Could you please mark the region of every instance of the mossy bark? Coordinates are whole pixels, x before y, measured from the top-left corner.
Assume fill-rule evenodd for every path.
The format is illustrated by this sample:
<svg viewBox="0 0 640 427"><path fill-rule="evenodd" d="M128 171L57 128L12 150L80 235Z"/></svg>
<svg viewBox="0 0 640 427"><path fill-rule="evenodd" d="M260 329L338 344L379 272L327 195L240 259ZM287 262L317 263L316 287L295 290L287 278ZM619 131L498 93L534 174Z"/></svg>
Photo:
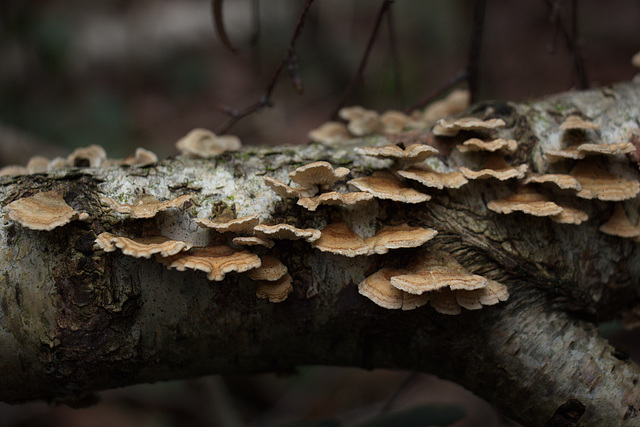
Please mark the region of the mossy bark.
<svg viewBox="0 0 640 427"><path fill-rule="evenodd" d="M299 147L249 148L211 160L169 159L150 167L86 169L0 179L0 205L41 191L58 190L74 209L89 213L88 221L77 221L49 232L32 231L7 221L0 232L0 399L10 402L79 395L111 387L214 373L287 371L304 364L328 364L424 371L454 380L501 408L506 413L526 425L637 425L640 421L640 368L622 357L598 333L595 322L615 318L640 303L640 243L602 234L597 229L613 210L612 203L579 200L567 193L555 193L551 196L582 208L591 218L579 226L557 224L542 218L495 214L486 208L487 201L510 193L517 183L473 182L459 190L431 191L432 200L418 206L378 200L356 208L321 207L315 214L277 196L263 184L262 175L285 180L289 170L316 159L351 168L353 178L389 165L354 154L353 146L380 143L383 137L372 137L335 146L316 144ZM153 228L198 241L204 233L188 221L190 217L213 215L225 209L235 210L238 216L258 213L263 221L319 228L338 216L366 238L383 224L407 222L435 228L440 234L423 248L392 251L384 255L350 258L323 253L300 241L280 241L268 252L284 262L293 276L294 292L285 302L274 304L255 298L254 285L246 276L231 274L222 282L209 282L203 273L170 271L154 259L139 259L97 250L92 243L102 230L132 237ZM456 316L440 315L427 306L407 313L382 309L358 294L356 284L382 266L401 267L422 250L446 250L471 271L507 284L511 297L506 303ZM508 124L498 135L517 139L522 144L512 158L542 172L550 169L541 152L562 142L557 127L570 112L579 112L601 123L601 142L635 140L640 120L640 84L629 83L610 88L567 94L527 104L488 102L474 106L469 113L485 118L502 117ZM163 199L192 193L194 202L181 211L162 214L158 220L129 220L99 204L103 196L130 203L144 192ZM437 143L444 155L431 163L444 171L480 157L464 157L423 131L392 138ZM640 178L637 156L607 161L611 170L633 179ZM637 213L637 199L626 205Z"/></svg>

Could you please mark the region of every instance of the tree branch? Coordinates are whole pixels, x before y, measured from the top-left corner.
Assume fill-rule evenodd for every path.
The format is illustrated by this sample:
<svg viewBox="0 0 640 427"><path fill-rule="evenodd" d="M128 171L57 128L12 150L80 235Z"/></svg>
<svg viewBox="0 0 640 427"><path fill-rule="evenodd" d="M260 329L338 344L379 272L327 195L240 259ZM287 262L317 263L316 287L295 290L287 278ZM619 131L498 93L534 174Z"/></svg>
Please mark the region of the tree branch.
<svg viewBox="0 0 640 427"><path fill-rule="evenodd" d="M541 218L491 213L485 203L509 192L512 185L493 182L469 184L459 190L432 192L432 201L417 206L380 200L354 210L331 207L309 212L269 191L261 179L266 175L285 181L288 171L309 161L321 159L350 167L353 178L384 166L356 154L352 147L377 141L372 137L335 146L249 148L210 160L170 159L152 167L86 169L0 179L1 205L41 191L58 190L75 210L87 212L90 218L49 232L28 230L9 221L0 231L0 364L3 374L0 399L11 402L85 393L123 385L216 373L287 371L308 363L403 369L434 373L464 385L525 425L572 422L582 425L634 425L638 420L640 368L633 362L619 359L591 321L613 318L640 302L640 253L637 243L599 233L598 227L611 211L605 202L577 201L592 219L580 226L556 224ZM189 217L207 217L222 206L235 208L239 216L258 213L262 220L318 228L338 216L366 235L380 224L405 222L436 228L438 235L422 249L395 250L383 255L348 258L316 251L303 241L278 241L269 253L284 261L293 277L294 293L278 305L255 298L254 284L244 275L228 274L224 282L210 282L202 272L168 270L153 259L136 259L117 252L106 253L92 247L97 234L107 231L129 236L163 226L159 221L125 219L99 203L105 195L132 203L143 191L163 199L191 193L194 204L165 218L188 229ZM407 312L382 309L357 293L357 284L381 266L402 267L412 257L432 249L450 253L469 270L508 285L512 297L506 303L456 316L441 315L427 307ZM600 122L602 142L609 143L638 132L640 84L630 83L613 88L567 94L527 104L482 103L469 110L478 117L501 117L508 125L499 135L518 139L522 146L514 156L539 172L549 167L540 153L558 142L553 136L564 116L575 110ZM638 179L638 165L619 158L614 167ZM459 166L464 159L455 154L442 159L451 167Z"/></svg>

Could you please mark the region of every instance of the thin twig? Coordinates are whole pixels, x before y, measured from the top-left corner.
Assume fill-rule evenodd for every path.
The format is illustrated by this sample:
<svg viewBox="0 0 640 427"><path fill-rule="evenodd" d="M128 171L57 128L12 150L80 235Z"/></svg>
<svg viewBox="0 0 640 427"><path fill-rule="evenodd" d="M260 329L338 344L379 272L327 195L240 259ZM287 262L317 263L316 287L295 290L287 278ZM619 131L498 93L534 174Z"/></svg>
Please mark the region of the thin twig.
<svg viewBox="0 0 640 427"><path fill-rule="evenodd" d="M297 22L296 26L287 51L273 75L270 82L267 86L263 95L258 101L242 109L233 109L226 106L219 107L219 110L230 116L226 123L216 131L221 134L226 132L241 119L251 114L259 112L264 108L273 106L273 102L271 98L279 77L286 64L290 64L295 56L295 46L298 40L305 22L306 17L314 0L307 0Z"/></svg>
<svg viewBox="0 0 640 427"><path fill-rule="evenodd" d="M379 31L381 22L391 5L396 0L383 0L383 2L378 13L373 30L370 36L364 53L356 72L352 78L335 110L332 115L333 117L337 116L337 112L345 105L354 88L361 82L372 48Z"/></svg>

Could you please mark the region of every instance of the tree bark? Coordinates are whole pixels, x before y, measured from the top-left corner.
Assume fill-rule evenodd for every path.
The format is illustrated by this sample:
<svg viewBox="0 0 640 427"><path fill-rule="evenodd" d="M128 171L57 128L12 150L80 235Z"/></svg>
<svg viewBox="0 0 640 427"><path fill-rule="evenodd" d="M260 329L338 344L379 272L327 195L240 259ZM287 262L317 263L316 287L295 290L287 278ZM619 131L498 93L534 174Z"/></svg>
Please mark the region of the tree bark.
<svg viewBox="0 0 640 427"><path fill-rule="evenodd" d="M555 192L555 200L570 202L589 213L590 220L576 227L518 214L500 215L487 210L487 202L511 193L517 183L472 182L459 190L429 191L433 200L415 205L379 200L358 208L324 207L309 213L292 201L283 201L263 184L263 175L286 181L288 171L311 161L322 160L350 168L353 178L389 165L353 153L354 146L382 143L380 135L338 145L311 144L299 147L248 148L209 160L169 159L150 167L118 167L67 170L46 174L0 178L3 213L10 202L42 191L59 190L74 209L88 213L90 218L48 231L33 231L7 220L0 232L0 399L7 402L80 395L110 387L211 374L289 371L299 365L320 364L403 369L434 373L462 384L525 425L637 425L640 421L640 369L600 337L595 322L619 317L640 303L640 244L598 232L598 227L612 213L613 203L577 199L569 193ZM255 298L253 282L241 274L228 274L223 282L210 282L202 272L168 270L154 259L135 259L119 252L106 253L93 247L97 235L104 231L132 237L151 227L201 240L203 232L189 222L190 217L207 217L223 208L235 208L237 216L259 213L262 221L285 222L318 229L339 216L365 237L383 224L404 222L435 228L439 235L420 249L391 250L388 254L350 258L320 252L302 241L279 241L269 252L284 262L294 278L294 292L285 302L275 304ZM578 112L599 122L601 142L636 141L640 120L640 83L630 82L610 88L564 94L526 104L486 102L473 106L468 113L485 118L502 117L508 125L498 135L521 142L512 160L529 164L531 170L542 172L550 169L541 153L559 145L558 126L570 112ZM358 294L357 284L382 266L401 267L422 250L446 250L471 271L507 284L511 297L507 302L456 316L440 315L427 306L408 312L384 310ZM101 196L132 203L143 191L162 199L193 194L193 203L180 211L163 214L157 220L131 220L100 205ZM454 168L470 160L428 132L388 136L411 144L410 138L436 144L442 153L435 166ZM640 175L637 156L607 161L614 172L637 180ZM626 206L638 212L637 197Z"/></svg>

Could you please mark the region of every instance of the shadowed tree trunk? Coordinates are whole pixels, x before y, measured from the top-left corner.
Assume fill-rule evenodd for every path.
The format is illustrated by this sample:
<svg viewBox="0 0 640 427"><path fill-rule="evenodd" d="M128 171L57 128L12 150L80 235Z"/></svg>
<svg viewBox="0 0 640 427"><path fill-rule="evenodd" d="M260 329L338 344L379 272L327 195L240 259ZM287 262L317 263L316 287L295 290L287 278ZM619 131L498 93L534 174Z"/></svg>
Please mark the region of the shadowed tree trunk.
<svg viewBox="0 0 640 427"><path fill-rule="evenodd" d="M169 159L153 166L76 169L44 174L0 178L0 197L5 214L7 203L42 191L57 190L74 209L88 213L90 218L48 231L29 230L7 219L0 233L0 371L0 399L11 402L42 398L77 396L110 387L211 374L288 371L299 365L324 364L377 368L393 368L429 372L461 384L525 425L637 425L640 421L640 368L614 350L599 334L595 322L616 318L640 303L640 243L607 235L597 229L613 212L613 203L580 199L568 192L544 191L559 202L568 202L590 214L588 222L573 226L522 214L500 215L487 209L487 202L511 193L518 182L474 181L458 190L426 190L433 198L424 204L403 204L380 199L354 208L322 207L315 213L282 199L264 185L263 175L286 181L288 171L311 161L323 160L352 169L349 178L367 175L390 164L355 154L354 146L383 143L379 136L333 146L318 144L296 147L247 148L209 160ZM234 208L238 217L258 213L262 221L318 228L339 217L362 235L369 236L384 223L406 223L434 228L439 234L421 248L393 250L386 254L349 258L317 251L304 241L277 241L273 249L254 249L258 254L268 253L285 262L293 278L293 294L277 305L255 297L254 283L242 274L228 274L223 282L210 282L202 272L168 270L154 259L140 259L96 249L94 242L100 232L134 236L154 228L201 237L203 232L188 221L190 217L207 217L225 208ZM508 124L497 135L520 141L512 162L529 164L530 170L543 172L549 169L542 152L559 146L559 124L571 113L579 113L600 124L600 142L636 141L640 120L640 83L627 83L611 88L565 94L523 105L488 101L472 107L468 113L481 118L502 118ZM431 249L448 252L469 270L509 286L509 301L456 316L441 315L428 306L409 311L383 310L358 293L357 284L381 267L404 267L411 258ZM163 200L190 193L193 200L180 210L161 213L157 219L128 219L99 203L103 196L131 203L144 192ZM479 156L462 156L444 139L437 140L428 132L392 136L394 141L435 143L441 152L438 162L454 168L465 162L477 162ZM633 155L606 160L610 171L638 181L638 158ZM638 212L638 197L627 203L628 211Z"/></svg>

